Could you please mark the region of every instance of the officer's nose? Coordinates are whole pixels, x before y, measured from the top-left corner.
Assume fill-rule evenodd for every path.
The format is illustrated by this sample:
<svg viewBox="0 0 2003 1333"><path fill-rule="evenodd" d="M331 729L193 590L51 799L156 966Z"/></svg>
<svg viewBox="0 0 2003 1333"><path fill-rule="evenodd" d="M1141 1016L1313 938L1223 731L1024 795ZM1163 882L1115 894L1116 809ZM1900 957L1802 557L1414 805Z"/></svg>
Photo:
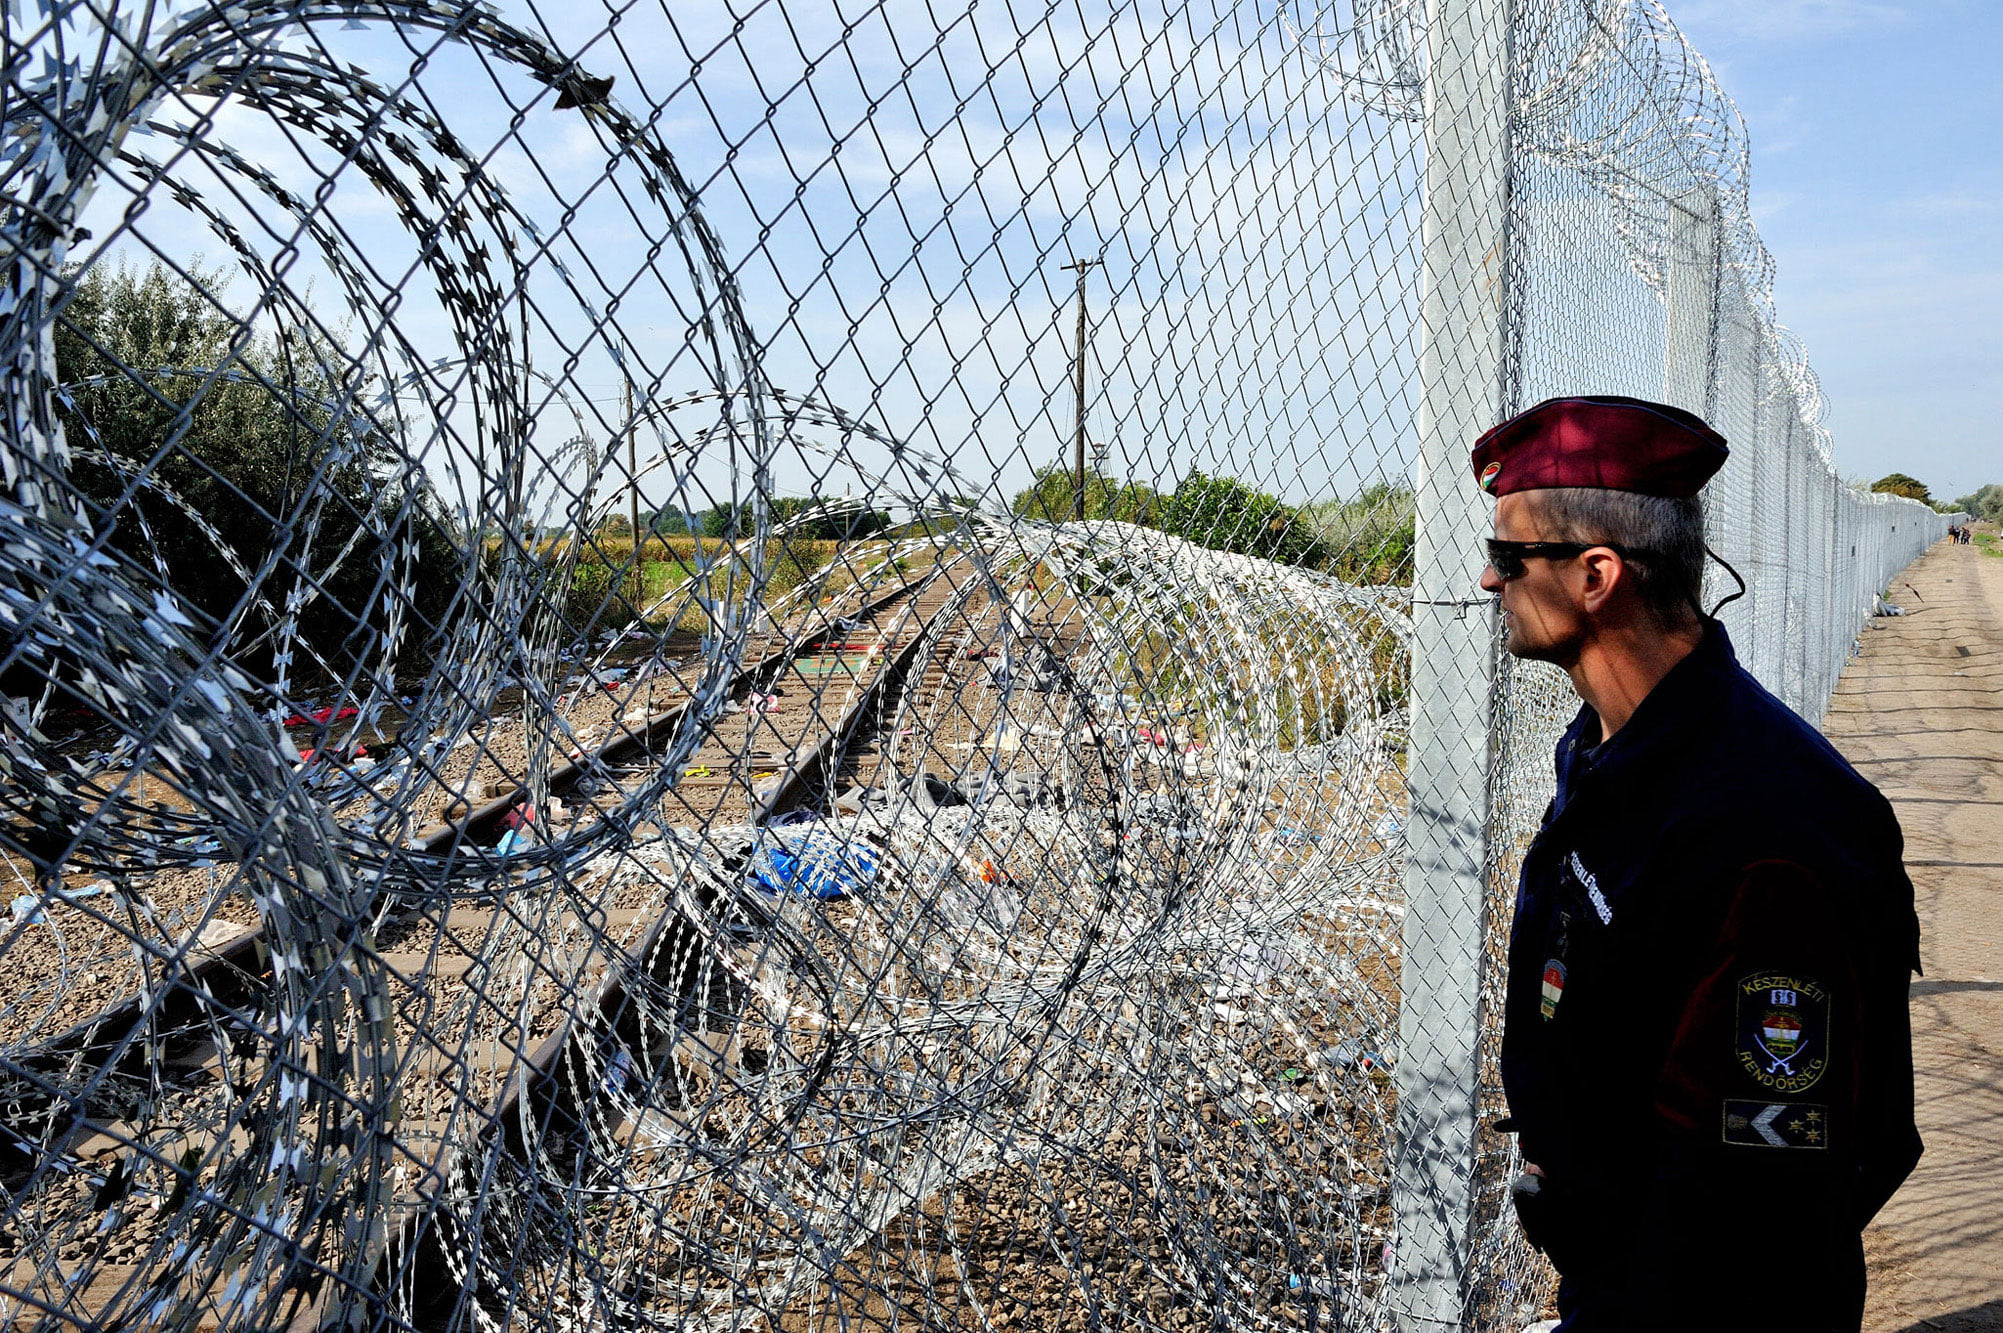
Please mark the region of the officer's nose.
<svg viewBox="0 0 2003 1333"><path fill-rule="evenodd" d="M1479 580L1479 586L1483 591L1492 595L1499 595L1504 586L1504 582L1491 565L1485 565Z"/></svg>

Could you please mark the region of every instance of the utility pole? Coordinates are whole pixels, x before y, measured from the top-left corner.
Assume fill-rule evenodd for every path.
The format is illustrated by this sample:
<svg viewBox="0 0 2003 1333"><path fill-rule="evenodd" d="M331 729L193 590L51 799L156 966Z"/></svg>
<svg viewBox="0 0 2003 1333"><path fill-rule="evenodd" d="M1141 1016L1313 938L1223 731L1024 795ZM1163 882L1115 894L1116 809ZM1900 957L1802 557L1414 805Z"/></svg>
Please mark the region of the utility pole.
<svg viewBox="0 0 2003 1333"><path fill-rule="evenodd" d="M642 535L639 523L639 495L636 438L636 423L634 417L631 377L622 376L626 435L629 470L629 522L633 545L632 561L636 606L644 596L645 581L642 560Z"/></svg>
<svg viewBox="0 0 2003 1333"><path fill-rule="evenodd" d="M1101 260L1089 259L1063 266L1066 270L1077 272L1077 339L1074 371L1076 402L1074 449L1074 517L1081 522L1086 516L1086 444L1085 421L1086 399L1086 282L1089 269L1101 265Z"/></svg>

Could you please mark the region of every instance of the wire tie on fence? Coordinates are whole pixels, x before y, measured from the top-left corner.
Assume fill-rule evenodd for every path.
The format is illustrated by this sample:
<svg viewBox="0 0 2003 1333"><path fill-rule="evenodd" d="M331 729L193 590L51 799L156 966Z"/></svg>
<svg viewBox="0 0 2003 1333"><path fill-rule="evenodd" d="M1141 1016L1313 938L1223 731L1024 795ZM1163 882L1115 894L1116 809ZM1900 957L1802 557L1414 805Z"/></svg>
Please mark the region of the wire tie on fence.
<svg viewBox="0 0 2003 1333"><path fill-rule="evenodd" d="M1428 599L1414 598L1412 604L1416 606L1421 605L1444 606L1456 608L1455 620L1464 620L1470 607L1491 604L1496 600L1492 597L1484 596L1479 598L1465 599Z"/></svg>

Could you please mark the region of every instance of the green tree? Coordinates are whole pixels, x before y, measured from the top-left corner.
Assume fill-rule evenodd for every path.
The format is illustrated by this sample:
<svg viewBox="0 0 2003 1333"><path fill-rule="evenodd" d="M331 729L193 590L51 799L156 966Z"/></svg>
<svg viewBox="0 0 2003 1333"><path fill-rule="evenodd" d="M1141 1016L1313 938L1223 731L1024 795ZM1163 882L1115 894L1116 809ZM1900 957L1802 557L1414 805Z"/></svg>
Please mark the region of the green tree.
<svg viewBox="0 0 2003 1333"><path fill-rule="evenodd" d="M1879 479L1871 485L1871 492L1886 493L1915 499L1925 503L1931 503L1930 491L1923 483L1908 475L1900 472L1894 472Z"/></svg>
<svg viewBox="0 0 2003 1333"><path fill-rule="evenodd" d="M1204 546L1291 564L1320 565L1328 555L1310 516L1270 494L1258 491L1232 478L1214 477L1193 470L1155 508L1154 525L1169 533Z"/></svg>
<svg viewBox="0 0 2003 1333"><path fill-rule="evenodd" d="M1143 524L1151 522L1156 496L1152 489L1138 482L1121 483L1096 471L1087 471L1085 516L1087 520L1111 520ZM1060 522L1073 520L1076 509L1076 473L1068 467L1054 462L1036 470L1032 484L1015 495L1011 510L1021 516Z"/></svg>
<svg viewBox="0 0 2003 1333"><path fill-rule="evenodd" d="M1416 533L1414 492L1407 483L1386 481L1371 484L1354 501L1336 501L1316 506L1312 512L1318 535L1328 554L1327 567L1350 583L1409 583Z"/></svg>
<svg viewBox="0 0 2003 1333"><path fill-rule="evenodd" d="M703 536L722 539L734 538L751 529L750 513L742 506L720 501L697 516L697 524Z"/></svg>
<svg viewBox="0 0 2003 1333"><path fill-rule="evenodd" d="M890 528L892 520L888 512L819 497L773 497L767 504L771 524L794 523L789 535L800 540L852 540L873 535ZM696 516L696 529L705 536L723 540L749 536L754 531L754 516L749 503L719 502Z"/></svg>
<svg viewBox="0 0 2003 1333"><path fill-rule="evenodd" d="M646 531L657 536L691 536L690 515L675 507L663 507L653 511L651 516L643 514L643 525Z"/></svg>
<svg viewBox="0 0 2003 1333"><path fill-rule="evenodd" d="M402 576L416 574L405 626L420 637L412 652L428 656L421 637L435 628L469 557L454 540L427 481L395 467L393 445L352 407L361 386L339 384L332 369L348 360L323 337L250 337L242 323L214 301L215 276L194 266L185 278L156 262L144 271L99 265L79 273L54 332L61 418L70 444L75 482L119 551L161 572L183 601L223 623L244 612L228 649L253 671L269 667L275 644L266 631L270 611L252 612L257 597L280 609L294 593L310 596L298 626L309 652L339 672L371 649Z"/></svg>
<svg viewBox="0 0 2003 1333"><path fill-rule="evenodd" d="M884 531L892 525L889 513L850 502L831 500L820 497L777 497L770 501L771 522L792 524L790 535L801 540L852 540L871 536Z"/></svg>
<svg viewBox="0 0 2003 1333"><path fill-rule="evenodd" d="M1971 494L1961 497L1954 502L1954 509L1967 513L1974 519L1995 522L2003 522L2003 483L1991 483L1983 486Z"/></svg>

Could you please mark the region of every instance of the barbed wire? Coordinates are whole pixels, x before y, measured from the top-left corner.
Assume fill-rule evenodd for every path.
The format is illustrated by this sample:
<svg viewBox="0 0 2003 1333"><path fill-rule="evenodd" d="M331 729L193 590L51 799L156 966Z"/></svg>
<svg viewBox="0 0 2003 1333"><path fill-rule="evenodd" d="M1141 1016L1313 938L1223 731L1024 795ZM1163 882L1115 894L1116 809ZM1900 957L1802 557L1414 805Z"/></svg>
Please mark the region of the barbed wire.
<svg viewBox="0 0 2003 1333"><path fill-rule="evenodd" d="M47 1328L1379 1328L1418 1266L1455 1271L1468 1324L1505 1329L1536 1316L1550 1278L1502 1207L1511 1150L1479 1139L1450 1246L1414 1257L1393 1203L1405 1069L1406 942L1455 925L1408 915L1408 825L1439 819L1479 831L1478 1112L1500 1108L1493 1053L1508 897L1571 700L1561 677L1490 654L1449 684L1489 719L1483 809L1417 810L1405 784L1414 718L1442 705L1414 672L1415 606L1487 624L1477 590L1413 599L1443 519L1422 501L1423 348L1454 364L1486 335L1425 325L1428 154L1439 141L1440 21L1419 4L1191 2L1074 10L478 4L459 0L42 1L10 11L0 72L0 493L0 843L12 894L0 931L0 1318ZM1806 715L1820 712L1872 594L1938 530L1921 505L1849 493L1830 470L1819 383L1772 309L1772 263L1749 219L1744 123L1658 3L1511 8L1504 227L1459 261L1488 275L1501 321L1496 415L1553 393L1628 392L1704 410L1735 447L1707 498L1713 540L1752 585L1726 618L1749 664Z"/></svg>

